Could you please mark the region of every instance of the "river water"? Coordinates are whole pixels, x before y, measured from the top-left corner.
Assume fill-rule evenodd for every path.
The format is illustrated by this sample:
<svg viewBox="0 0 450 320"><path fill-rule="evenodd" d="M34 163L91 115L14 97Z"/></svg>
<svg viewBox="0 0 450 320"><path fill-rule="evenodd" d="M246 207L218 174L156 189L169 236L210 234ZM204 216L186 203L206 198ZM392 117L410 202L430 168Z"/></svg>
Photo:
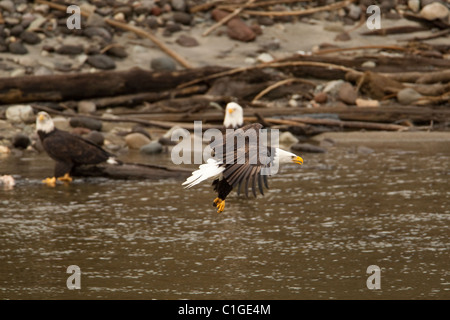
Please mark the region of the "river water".
<svg viewBox="0 0 450 320"><path fill-rule="evenodd" d="M0 159L0 174L12 174L18 183L11 190L0 189L0 299L450 299L449 228L450 220L449 155L448 144L437 144L425 148L413 145L406 149L378 146L360 149L350 146L337 146L322 154L302 154L304 166L292 164L282 167L279 174L269 179L270 190L256 199L238 198L235 192L229 195L224 213L218 215L211 203L215 196L208 182L185 191L181 186L182 180L148 181L128 181L93 178L77 180L70 185L61 184L52 189L39 182L52 174L53 162L45 155L25 154ZM68 278L67 266L77 265L81 271L80 290L69 290L66 283ZM379 266L379 289L369 290L367 268L372 265ZM168 163L168 154L145 158L135 154L134 159L144 162Z"/></svg>

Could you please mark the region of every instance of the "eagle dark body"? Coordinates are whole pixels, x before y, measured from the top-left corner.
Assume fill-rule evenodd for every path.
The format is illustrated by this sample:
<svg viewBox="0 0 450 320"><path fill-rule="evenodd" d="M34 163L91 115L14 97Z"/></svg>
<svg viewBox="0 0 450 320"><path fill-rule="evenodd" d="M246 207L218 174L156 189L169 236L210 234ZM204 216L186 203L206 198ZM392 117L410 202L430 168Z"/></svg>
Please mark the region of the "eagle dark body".
<svg viewBox="0 0 450 320"><path fill-rule="evenodd" d="M68 132L60 130L55 128L55 129L48 133L38 130L38 134L42 143L44 149L51 158L56 161L54 176L57 177L61 177L68 173L70 173L75 166L91 164L97 164L105 161L113 155L104 150L99 146L79 136L74 135Z"/></svg>
<svg viewBox="0 0 450 320"><path fill-rule="evenodd" d="M233 132L223 135L223 139L222 143L213 141L210 146L215 150L215 156L217 156L217 150L222 149L223 163L220 165L225 167L221 177L214 180L212 185L221 200L225 200L228 194L236 187L239 196L243 185L246 197L248 197L248 191L250 186L255 198L258 192L264 196L263 185L268 189L267 174L262 174L261 170L269 167L272 163L275 152L273 148L265 147L265 152L260 152L259 147L259 134L263 126L258 123L253 123L245 126ZM237 147L227 152L226 147L226 141L230 139L235 139L235 145L237 139L241 139L245 136L245 152L239 152ZM226 159L233 159L229 164Z"/></svg>

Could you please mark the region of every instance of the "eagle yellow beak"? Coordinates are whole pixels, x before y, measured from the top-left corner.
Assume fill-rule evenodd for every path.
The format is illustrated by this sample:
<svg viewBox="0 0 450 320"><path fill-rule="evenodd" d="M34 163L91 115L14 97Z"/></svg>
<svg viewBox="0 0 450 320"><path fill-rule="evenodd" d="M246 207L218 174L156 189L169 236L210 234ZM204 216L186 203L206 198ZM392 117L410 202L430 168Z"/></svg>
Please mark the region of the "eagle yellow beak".
<svg viewBox="0 0 450 320"><path fill-rule="evenodd" d="M303 159L301 157L297 156L296 158L292 160L294 163L301 165L303 164Z"/></svg>
<svg viewBox="0 0 450 320"><path fill-rule="evenodd" d="M229 110L228 108L228 113L231 114L236 110L230 108Z"/></svg>
<svg viewBox="0 0 450 320"><path fill-rule="evenodd" d="M39 115L39 119L38 117L39 121L43 121L44 119L44 115L43 114Z"/></svg>

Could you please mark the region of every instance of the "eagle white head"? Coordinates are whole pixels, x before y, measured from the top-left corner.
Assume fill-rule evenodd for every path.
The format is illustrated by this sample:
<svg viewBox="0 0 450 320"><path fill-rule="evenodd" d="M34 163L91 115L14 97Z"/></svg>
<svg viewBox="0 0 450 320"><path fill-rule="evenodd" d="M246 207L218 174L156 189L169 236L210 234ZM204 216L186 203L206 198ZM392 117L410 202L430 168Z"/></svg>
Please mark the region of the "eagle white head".
<svg viewBox="0 0 450 320"><path fill-rule="evenodd" d="M303 159L295 154L276 147L275 151L274 162L277 163L295 163L300 165L303 164Z"/></svg>
<svg viewBox="0 0 450 320"><path fill-rule="evenodd" d="M37 114L36 121L36 130L41 132L48 133L54 130L54 125L53 121L48 113L42 111Z"/></svg>
<svg viewBox="0 0 450 320"><path fill-rule="evenodd" d="M243 108L238 104L234 102L231 102L227 104L225 112L225 116L223 124L226 128L232 128L234 129L242 126L244 121L243 120Z"/></svg>

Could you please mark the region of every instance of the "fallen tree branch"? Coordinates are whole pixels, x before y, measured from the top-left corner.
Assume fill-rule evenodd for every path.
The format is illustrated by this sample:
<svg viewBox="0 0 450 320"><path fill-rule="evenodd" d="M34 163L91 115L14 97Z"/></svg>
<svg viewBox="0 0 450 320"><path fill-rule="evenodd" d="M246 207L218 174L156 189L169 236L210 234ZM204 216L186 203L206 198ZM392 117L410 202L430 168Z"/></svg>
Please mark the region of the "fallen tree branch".
<svg viewBox="0 0 450 320"><path fill-rule="evenodd" d="M271 91L281 86L292 83L293 82L298 82L305 83L314 87L315 87L315 84L309 81L301 79L295 78L289 78L277 82L273 84L266 88L253 98L252 103L256 102L262 97Z"/></svg>
<svg viewBox="0 0 450 320"><path fill-rule="evenodd" d="M435 107L433 108L424 106L420 107L414 106L390 106L370 107L366 108L362 107L333 106L327 107L305 108L279 107L263 107L271 104L260 100L256 104L256 109L251 103L246 107L244 103L244 117L250 117L257 113L263 117L271 118L287 116L296 116L312 114L334 114L344 121L384 122L385 123L390 123L401 120L408 119L412 121L423 122L431 121L440 122L450 121L450 109L443 107ZM222 124L224 115L223 111L208 110L201 113L191 114L161 113L147 114L127 115L128 117L137 118L148 121L158 121L175 122L179 123L186 122L201 121L204 123L217 123L218 126Z"/></svg>
<svg viewBox="0 0 450 320"><path fill-rule="evenodd" d="M304 117L300 118L296 117L294 118L289 118L290 120L307 124L319 125L332 126L336 126L344 128L359 129L377 130L396 131L402 131L410 129L410 127L394 124L379 123L373 122L351 121L346 121L330 119L320 119Z"/></svg>
<svg viewBox="0 0 450 320"><path fill-rule="evenodd" d="M183 70L174 72L156 72L135 68L129 70L119 71L104 71L92 73L63 74L51 75L14 77L0 78L0 104L45 101L56 101L79 100L147 92L159 92L173 89L178 85L185 82L189 79L201 77L229 68L215 67L206 67L204 68Z"/></svg>
<svg viewBox="0 0 450 320"><path fill-rule="evenodd" d="M433 72L429 72L431 73L421 75L417 80L416 83L420 84L441 83L445 83L450 82L450 70L442 70L444 71Z"/></svg>
<svg viewBox="0 0 450 320"><path fill-rule="evenodd" d="M361 35L370 36L386 35L395 34L399 34L408 33L419 32L429 30L429 28L428 27L420 26L395 26L397 27L386 28L373 30L361 33Z"/></svg>
<svg viewBox="0 0 450 320"><path fill-rule="evenodd" d="M97 109L112 107L117 106L134 106L140 104L144 102L154 102L162 100L171 98L172 99L178 97L206 92L207 88L206 86L192 86L194 87L189 87L179 90L170 90L159 92L138 93L136 94L123 95L93 99L89 100L94 103Z"/></svg>
<svg viewBox="0 0 450 320"><path fill-rule="evenodd" d="M450 101L450 92L447 92L437 97L433 97L429 96L420 98L419 100L414 103L417 105L422 105L424 106L432 104L436 105L440 104L447 103Z"/></svg>
<svg viewBox="0 0 450 320"><path fill-rule="evenodd" d="M81 117L93 119L108 122L119 122L117 123L125 122L136 123L145 126L153 127L157 127L163 129L170 129L176 126L189 130L194 130L194 123L187 123L182 121L178 122L157 120L146 120L141 118L129 117L117 117L113 118L94 115L89 115L67 114L47 107L43 106L32 105L33 108L40 111L45 111L50 114L59 115L65 117ZM213 125L203 124L202 126L203 130L214 128L222 128L218 125ZM185 113L180 115L183 117L186 117Z"/></svg>
<svg viewBox="0 0 450 320"><path fill-rule="evenodd" d="M186 87L205 81L215 79L222 77L236 74L257 69L272 68L277 68L295 66L310 66L324 68L335 69L347 72L351 71L355 73L362 73L354 69L345 67L344 66L327 63L320 62L300 61L290 61L286 62L272 62L260 64L254 66L244 67L237 68L213 74L200 78L184 83L179 85L178 88L182 88Z"/></svg>
<svg viewBox="0 0 450 320"><path fill-rule="evenodd" d="M307 125L335 126L340 128L361 129L373 130L394 131L402 131L409 130L410 127L401 125L393 124L389 124L372 122L350 121L346 121L330 119L320 119L305 117L300 118L296 117L291 117L283 119L265 118L264 117L264 121L269 124L277 124L294 126L303 127L307 127ZM250 122L258 121L258 117L249 117L244 119Z"/></svg>
<svg viewBox="0 0 450 320"><path fill-rule="evenodd" d="M250 5L247 6L247 8L263 7L276 5L281 4L286 4L302 2L310 2L313 0L269 0L265 1L259 1ZM238 5L234 4L226 4L222 5L218 5L217 8L219 9L232 11L238 7Z"/></svg>
<svg viewBox="0 0 450 320"><path fill-rule="evenodd" d="M406 87L408 87L412 88L419 93L425 96L440 96L448 92L450 92L450 83L445 84L441 84L437 83L436 84L432 84L428 85L424 84L405 84Z"/></svg>
<svg viewBox="0 0 450 320"><path fill-rule="evenodd" d="M396 46L376 45L368 45L366 46L362 46L347 48L337 48L321 50L314 52L315 55L321 55L325 54L341 52L348 51L363 50L374 49L389 50L406 51L409 49L402 47Z"/></svg>
<svg viewBox="0 0 450 320"><path fill-rule="evenodd" d="M317 55L304 55L296 54L292 56L282 59L276 62L301 61L318 62L327 63L344 66L350 68L361 70L361 65L368 60L373 62L377 65L373 68L370 68L370 71L382 73L400 73L416 71L419 72L430 72L430 68L434 71L449 69L450 67L450 60L439 58L428 58L411 55L405 55L400 57L396 57L380 55L367 55L354 57L350 59L337 56ZM300 70L291 70L296 76L301 77L302 74L308 74L307 66L298 69ZM321 75L316 76L317 72L311 75L315 77L326 78ZM401 46L397 48L401 50Z"/></svg>
<svg viewBox="0 0 450 320"><path fill-rule="evenodd" d="M441 31L440 31L428 36L419 37L415 37L407 39L402 39L397 41L422 41L434 39L450 34L450 29L445 29Z"/></svg>

